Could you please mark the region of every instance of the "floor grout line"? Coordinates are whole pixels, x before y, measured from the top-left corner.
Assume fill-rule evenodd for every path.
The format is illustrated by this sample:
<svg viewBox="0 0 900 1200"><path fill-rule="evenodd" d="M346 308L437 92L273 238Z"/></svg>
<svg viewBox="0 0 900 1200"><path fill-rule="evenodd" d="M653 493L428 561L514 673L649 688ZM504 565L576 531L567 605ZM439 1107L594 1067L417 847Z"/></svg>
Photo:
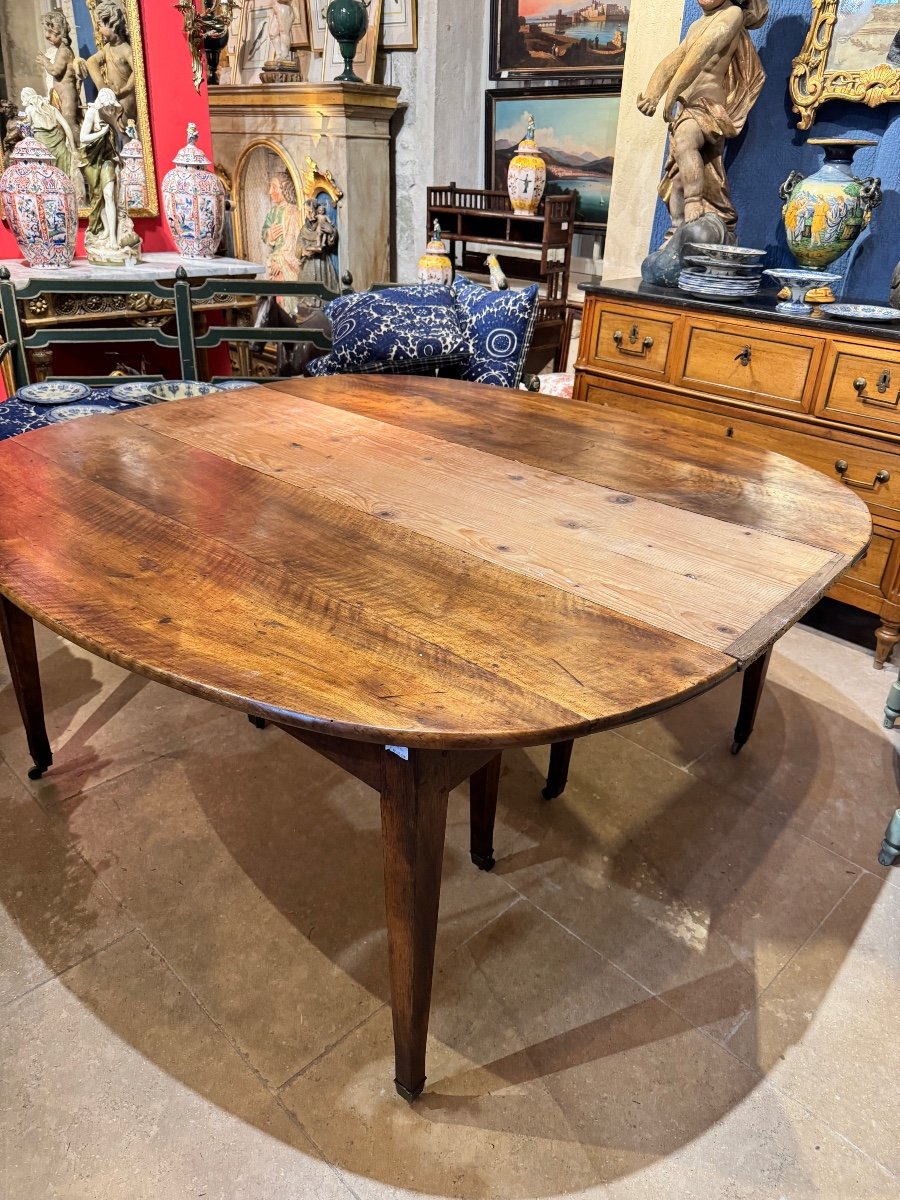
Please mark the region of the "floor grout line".
<svg viewBox="0 0 900 1200"><path fill-rule="evenodd" d="M297 1070L282 1083L274 1087L273 1094L279 1096L290 1086L307 1073L310 1069L340 1046L352 1035L362 1028L386 1008L390 1007L389 1002L382 1002L373 1010L362 1018L351 1028L347 1030L339 1037Z"/></svg>
<svg viewBox="0 0 900 1200"><path fill-rule="evenodd" d="M125 938L136 932L141 933L136 925L119 934L108 942L52 974L46 979L40 981L13 997L0 1003L0 1009L8 1008L28 996L51 983L61 980L66 974L114 946Z"/></svg>

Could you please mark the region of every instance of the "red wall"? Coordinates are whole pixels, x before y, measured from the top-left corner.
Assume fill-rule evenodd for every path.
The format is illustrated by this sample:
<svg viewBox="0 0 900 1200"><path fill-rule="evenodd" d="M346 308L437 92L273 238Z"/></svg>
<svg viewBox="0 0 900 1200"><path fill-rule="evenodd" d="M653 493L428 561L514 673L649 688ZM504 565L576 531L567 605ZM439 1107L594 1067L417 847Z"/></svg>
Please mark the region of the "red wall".
<svg viewBox="0 0 900 1200"><path fill-rule="evenodd" d="M182 18L170 0L139 0L142 22L150 116L158 185L170 167L174 156L185 143L187 123L193 119L200 132L200 146L211 156L211 133L205 82L199 95L193 87L190 51L183 33ZM164 217L136 220L135 227L142 238L144 251L168 251L175 250ZM0 258L17 259L21 257L16 243L5 224L0 221ZM83 222L78 243L78 255L83 254Z"/></svg>

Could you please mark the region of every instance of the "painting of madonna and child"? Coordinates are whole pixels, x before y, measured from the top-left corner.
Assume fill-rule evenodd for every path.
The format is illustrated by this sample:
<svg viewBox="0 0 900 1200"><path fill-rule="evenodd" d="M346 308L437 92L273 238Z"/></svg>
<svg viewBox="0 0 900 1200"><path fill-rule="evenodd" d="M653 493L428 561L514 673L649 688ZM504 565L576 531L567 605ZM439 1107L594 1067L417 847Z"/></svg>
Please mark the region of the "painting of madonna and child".
<svg viewBox="0 0 900 1200"><path fill-rule="evenodd" d="M624 62L631 0L492 0L492 37L491 78L560 77L568 75L588 75L609 74L612 80L620 80Z"/></svg>
<svg viewBox="0 0 900 1200"><path fill-rule="evenodd" d="M827 71L863 72L885 64L900 69L900 3L895 0L839 0L834 28L826 64Z"/></svg>
<svg viewBox="0 0 900 1200"><path fill-rule="evenodd" d="M576 220L581 228L603 229L607 224L620 99L619 95L572 89L553 88L530 90L494 90L486 92L487 114L486 142L487 154L487 187L505 191L509 165L526 131L528 116L533 115L535 122L535 139L547 169L546 195L574 190L578 193Z"/></svg>

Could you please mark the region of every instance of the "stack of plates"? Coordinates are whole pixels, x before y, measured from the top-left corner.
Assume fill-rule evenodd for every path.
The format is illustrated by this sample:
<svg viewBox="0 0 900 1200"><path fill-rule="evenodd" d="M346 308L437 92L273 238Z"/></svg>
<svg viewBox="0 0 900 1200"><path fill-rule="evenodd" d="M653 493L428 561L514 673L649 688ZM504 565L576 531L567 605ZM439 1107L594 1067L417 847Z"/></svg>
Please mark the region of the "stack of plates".
<svg viewBox="0 0 900 1200"><path fill-rule="evenodd" d="M727 245L689 244L678 284L680 289L694 294L716 298L737 299L752 297L759 293L765 251Z"/></svg>

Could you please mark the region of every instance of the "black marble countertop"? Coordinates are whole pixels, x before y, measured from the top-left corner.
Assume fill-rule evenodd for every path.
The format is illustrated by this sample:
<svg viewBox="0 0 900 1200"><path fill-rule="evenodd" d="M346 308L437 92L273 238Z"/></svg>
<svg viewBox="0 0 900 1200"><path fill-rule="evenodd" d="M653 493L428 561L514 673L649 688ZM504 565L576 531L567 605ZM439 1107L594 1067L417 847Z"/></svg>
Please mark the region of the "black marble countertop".
<svg viewBox="0 0 900 1200"><path fill-rule="evenodd" d="M705 298L681 291L648 284L637 278L619 280L586 282L579 286L588 295L599 294L627 301L648 300L679 310L697 311L739 319L745 317L758 321L776 322L824 332L839 333L854 337L871 337L900 344L900 309L895 322L860 322L834 319L825 315L817 306L809 316L797 317L775 311L778 288L762 289L758 295L750 299L730 300ZM842 297L840 303L859 303L887 305L883 302L867 299Z"/></svg>

